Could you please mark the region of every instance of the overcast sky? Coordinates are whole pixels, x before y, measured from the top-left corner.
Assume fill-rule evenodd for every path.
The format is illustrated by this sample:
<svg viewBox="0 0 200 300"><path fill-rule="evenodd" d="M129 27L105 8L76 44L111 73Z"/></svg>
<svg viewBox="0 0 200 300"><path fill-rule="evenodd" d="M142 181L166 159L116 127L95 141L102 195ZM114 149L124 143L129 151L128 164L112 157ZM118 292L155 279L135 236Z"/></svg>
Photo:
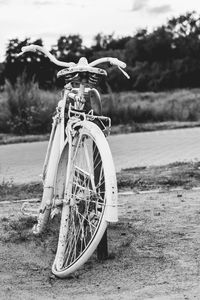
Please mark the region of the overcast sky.
<svg viewBox="0 0 200 300"><path fill-rule="evenodd" d="M6 44L10 38L16 38L23 39L30 36L32 39L41 38L47 48L56 43L60 35L77 34L82 35L84 45L90 45L95 34L101 32L109 34L114 32L116 37L119 36L131 35L135 33L138 28L146 28L151 30L157 26L165 24L167 20L173 16L177 16L188 11L196 10L200 15L200 0L104 0L0 0L0 62L4 59Z"/></svg>

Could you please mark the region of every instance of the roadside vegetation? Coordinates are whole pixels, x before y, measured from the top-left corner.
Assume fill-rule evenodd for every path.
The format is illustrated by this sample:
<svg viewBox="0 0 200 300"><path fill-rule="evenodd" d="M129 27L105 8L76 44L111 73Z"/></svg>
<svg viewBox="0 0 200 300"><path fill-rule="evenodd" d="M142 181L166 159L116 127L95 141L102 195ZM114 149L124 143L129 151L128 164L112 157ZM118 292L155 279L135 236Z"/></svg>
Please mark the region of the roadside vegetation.
<svg viewBox="0 0 200 300"><path fill-rule="evenodd" d="M103 114L107 116L111 117L113 127L112 134L120 133L144 131L173 128L200 126L200 89L185 89L162 92L146 92L142 93L136 92L125 92L105 94L102 97ZM60 90L51 91L47 91L39 89L38 84L33 82L25 83L23 78L19 78L14 86L6 81L5 91L0 94L0 103L1 107L0 114L0 144L20 142L28 142L40 140L47 140L51 127L52 118L57 104L60 98Z"/></svg>

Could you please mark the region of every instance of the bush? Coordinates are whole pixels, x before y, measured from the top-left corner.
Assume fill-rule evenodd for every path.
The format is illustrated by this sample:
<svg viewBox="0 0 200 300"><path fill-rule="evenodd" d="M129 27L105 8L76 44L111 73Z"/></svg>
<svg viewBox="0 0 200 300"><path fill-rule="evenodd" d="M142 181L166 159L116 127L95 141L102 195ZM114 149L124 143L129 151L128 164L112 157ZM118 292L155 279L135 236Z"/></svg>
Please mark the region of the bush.
<svg viewBox="0 0 200 300"><path fill-rule="evenodd" d="M200 90L179 90L172 92L163 92L157 93L151 92L141 93L127 92L115 94L105 95L102 97L103 103L103 114L107 115L112 119L112 123L116 125L119 124L144 123L151 122L180 121L200 121Z"/></svg>
<svg viewBox="0 0 200 300"><path fill-rule="evenodd" d="M40 90L37 83L32 82L26 82L23 76L18 78L16 84L14 85L7 81L5 87L8 109L10 117L7 123L11 133L20 134L26 134L45 133L49 131L51 127L52 117L52 113L54 112L56 104L56 100L55 93L46 92Z"/></svg>
<svg viewBox="0 0 200 300"><path fill-rule="evenodd" d="M161 93L149 92L142 93L130 92L113 93L109 88L110 94L102 95L102 99L103 115L111 117L113 125L124 124L134 125L140 123L148 123L172 121L179 121L183 122L192 121L200 121L200 89L184 90L178 90L171 92L159 92ZM6 132L18 134L34 134L49 133L51 128L52 118L53 113L58 100L58 92L40 90L34 82L25 83L23 79L19 78L15 86L11 85L8 81L6 84L6 91L0 95L0 104L2 109L0 111L0 132Z"/></svg>
<svg viewBox="0 0 200 300"><path fill-rule="evenodd" d="M5 133L9 132L9 127L8 123L9 121L10 115L6 99L6 94L7 93L3 92L1 93L0 94L0 132L4 132Z"/></svg>

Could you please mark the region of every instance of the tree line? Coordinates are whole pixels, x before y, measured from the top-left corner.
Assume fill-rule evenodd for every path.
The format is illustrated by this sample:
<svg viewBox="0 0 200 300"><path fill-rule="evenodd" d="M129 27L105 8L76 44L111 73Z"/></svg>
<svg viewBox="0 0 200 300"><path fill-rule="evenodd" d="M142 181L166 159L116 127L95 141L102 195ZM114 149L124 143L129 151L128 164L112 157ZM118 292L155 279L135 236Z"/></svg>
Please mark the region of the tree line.
<svg viewBox="0 0 200 300"><path fill-rule="evenodd" d="M108 69L108 80L100 83L101 90L106 93L110 89L116 92L128 90L147 91L158 91L179 88L191 88L200 86L200 15L193 11L180 16L171 18L166 24L156 28L152 32L148 32L147 29L140 29L132 36L128 36L117 38L113 34L107 35L100 33L95 36L93 44L91 47L84 46L83 41L80 35L75 35L61 36L57 41L56 45L52 46L50 51L58 59L64 61L72 61L77 62L81 56L85 56L89 61L102 57L107 56L115 57L127 63L127 71L130 76L130 80L126 79L117 68L113 67ZM48 89L54 86L59 87L63 86L63 81L56 78L56 73L60 69L53 64L42 53L27 53L17 59L16 54L21 51L21 47L32 43L40 45L44 45L41 39L33 41L29 38L22 40L16 39L9 40L5 55L5 60L3 64L0 68L0 85L3 85L6 79L15 84L18 77L24 74L27 81L32 80L36 81L42 89Z"/></svg>

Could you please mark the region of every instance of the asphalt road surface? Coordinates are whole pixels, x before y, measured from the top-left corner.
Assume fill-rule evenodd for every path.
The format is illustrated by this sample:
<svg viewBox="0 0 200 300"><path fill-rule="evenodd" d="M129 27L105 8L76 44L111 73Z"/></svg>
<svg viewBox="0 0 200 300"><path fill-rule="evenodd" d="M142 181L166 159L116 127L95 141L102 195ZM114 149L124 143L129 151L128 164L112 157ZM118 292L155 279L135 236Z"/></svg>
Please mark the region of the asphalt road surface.
<svg viewBox="0 0 200 300"><path fill-rule="evenodd" d="M162 165L178 161L183 161L200 160L200 128L191 128L187 129L182 129L148 132L127 134L111 136L109 138L109 142L117 171L123 168L129 168L137 166ZM0 146L0 182L12 180L17 183L36 181L40 180L39 175L42 171L43 163L47 146L47 142L35 142L31 143L13 144Z"/></svg>

